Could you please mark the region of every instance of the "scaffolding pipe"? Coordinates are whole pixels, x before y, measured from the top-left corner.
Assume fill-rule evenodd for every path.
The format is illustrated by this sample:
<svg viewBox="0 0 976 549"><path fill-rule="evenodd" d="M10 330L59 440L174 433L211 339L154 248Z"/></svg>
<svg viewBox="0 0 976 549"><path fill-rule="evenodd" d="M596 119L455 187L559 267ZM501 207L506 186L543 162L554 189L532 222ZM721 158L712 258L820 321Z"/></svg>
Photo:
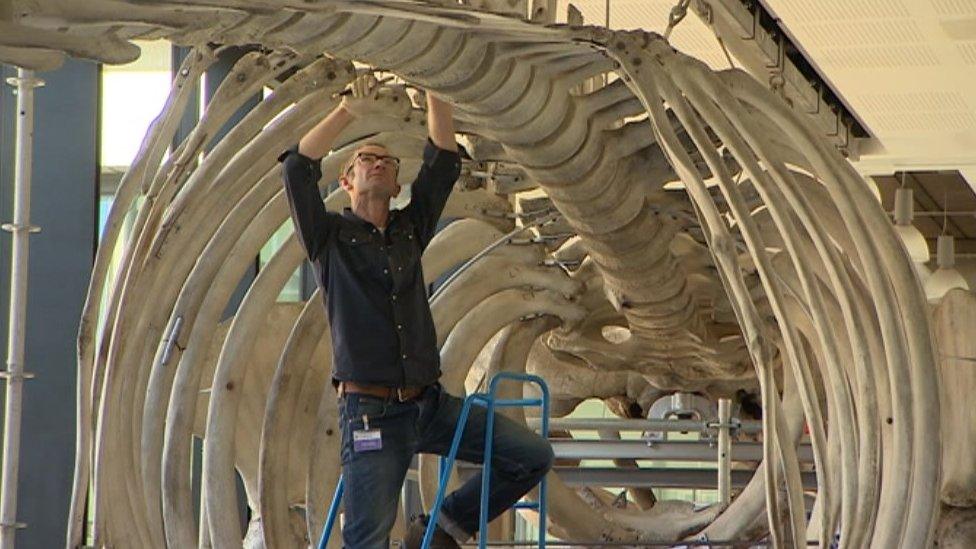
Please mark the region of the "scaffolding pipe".
<svg viewBox="0 0 976 549"><path fill-rule="evenodd" d="M556 459L587 459L608 460L623 459L673 461L715 462L716 450L713 441L674 440L670 441L620 440L589 440L558 438L549 438ZM741 441L730 446L731 461L762 461L763 447L761 442ZM800 443L796 448L798 461L805 464L814 462L812 448L809 443Z"/></svg>
<svg viewBox="0 0 976 549"><path fill-rule="evenodd" d="M657 432L697 432L706 433L714 431L718 421L700 420L600 418L552 418L550 422L550 428L554 430L603 430L619 432L630 431ZM739 433L754 434L763 432L761 422L753 420L741 421L737 419L730 419L731 430ZM540 428L541 422L540 418L526 418L527 427L537 430Z"/></svg>
<svg viewBox="0 0 976 549"><path fill-rule="evenodd" d="M718 403L718 454L717 459L718 467L717 484L718 482L719 502L727 506L731 500L731 439L730 434L732 426L731 419L731 400L726 398L719 398Z"/></svg>
<svg viewBox="0 0 976 549"><path fill-rule="evenodd" d="M14 199L13 222L1 227L12 234L12 243L8 334L7 367L0 375L6 380L3 451L0 502L0 549L13 549L16 529L26 526L16 520L23 381L31 376L24 373L24 348L26 328L26 311L28 272L28 236L39 229L29 224L32 146L33 140L34 88L43 84L30 70L18 69L18 76L7 80L8 84L16 87L17 103L14 179Z"/></svg>

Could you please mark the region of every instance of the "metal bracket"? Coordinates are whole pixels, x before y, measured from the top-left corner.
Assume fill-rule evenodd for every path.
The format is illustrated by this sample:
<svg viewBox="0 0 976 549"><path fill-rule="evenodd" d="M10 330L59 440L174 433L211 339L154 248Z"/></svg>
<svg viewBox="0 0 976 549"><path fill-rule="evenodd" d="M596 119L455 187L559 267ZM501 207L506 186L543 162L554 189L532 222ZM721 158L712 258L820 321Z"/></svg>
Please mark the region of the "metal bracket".
<svg viewBox="0 0 976 549"><path fill-rule="evenodd" d="M35 88L44 86L46 82L42 79L34 77L30 78L22 78L14 76L6 79L7 84L16 88L22 84L26 86ZM17 91L16 89L12 92L16 95Z"/></svg>
<svg viewBox="0 0 976 549"><path fill-rule="evenodd" d="M537 237L538 241L558 240L571 237L576 236L576 233L557 233L553 234L548 234L550 235L542 234Z"/></svg>
<svg viewBox="0 0 976 549"><path fill-rule="evenodd" d="M539 264L539 266L550 267L560 267L566 270L570 270L581 265L582 261L580 260L558 260L554 258L544 258Z"/></svg>
<svg viewBox="0 0 976 549"><path fill-rule="evenodd" d="M35 374L28 372L12 372L8 370L3 370L5 371L0 371L0 379L13 380L27 380L35 378ZM2 527L2 523L0 523L0 527Z"/></svg>
<svg viewBox="0 0 976 549"><path fill-rule="evenodd" d="M559 234L546 235L542 234L535 236L523 238L513 238L509 240L509 243L515 245L542 244L552 241L557 241L575 236L575 233L557 233Z"/></svg>
<svg viewBox="0 0 976 549"><path fill-rule="evenodd" d="M528 321L545 316L544 314L540 313L530 313L519 317L520 322L521 321Z"/></svg>
<svg viewBox="0 0 976 549"><path fill-rule="evenodd" d="M517 219L517 216L512 212L502 211L484 208L479 208L478 212L487 217L499 218L504 219Z"/></svg>
<svg viewBox="0 0 976 549"><path fill-rule="evenodd" d="M715 447L718 443L720 429L729 428L729 436L734 436L741 427L741 421L737 418L733 418L727 423L722 423L718 420L706 422L705 424L706 430L702 432L701 437L704 440L708 442L710 447Z"/></svg>
<svg viewBox="0 0 976 549"><path fill-rule="evenodd" d="M165 347L160 361L161 365L165 365L168 363L174 346L183 351L184 349L178 346L177 342L183 322L183 317L179 316L175 320L171 330L164 342Z"/></svg>
<svg viewBox="0 0 976 549"><path fill-rule="evenodd" d="M709 26L712 26L714 19L714 14L711 5L707 1L703 0L697 0L695 7L701 16Z"/></svg>
<svg viewBox="0 0 976 549"><path fill-rule="evenodd" d="M513 212L515 219L524 220L528 219L533 222L552 214L556 211L552 208L544 208L540 209L515 213ZM556 220L554 219L556 218L541 224L544 225Z"/></svg>
<svg viewBox="0 0 976 549"><path fill-rule="evenodd" d="M706 422L706 428L713 429L717 430L723 428L729 428L733 432L734 432L742 427L741 421L737 418L732 418L729 423L721 423L718 421Z"/></svg>
<svg viewBox="0 0 976 549"><path fill-rule="evenodd" d="M27 225L11 223L4 223L6 224L0 225L0 229L12 233L16 233L26 231L29 233L37 233L41 232L41 227L27 224Z"/></svg>
<svg viewBox="0 0 976 549"><path fill-rule="evenodd" d="M691 0L678 0L677 4L672 8L669 14L669 20L668 25L663 35L664 40L668 40L674 28L685 18Z"/></svg>

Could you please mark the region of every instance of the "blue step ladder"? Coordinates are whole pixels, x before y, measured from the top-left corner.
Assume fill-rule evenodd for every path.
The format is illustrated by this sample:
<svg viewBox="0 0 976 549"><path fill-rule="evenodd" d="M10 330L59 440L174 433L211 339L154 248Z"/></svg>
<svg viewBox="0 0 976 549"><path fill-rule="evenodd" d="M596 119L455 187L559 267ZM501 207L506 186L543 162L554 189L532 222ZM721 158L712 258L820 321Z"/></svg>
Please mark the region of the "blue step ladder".
<svg viewBox="0 0 976 549"><path fill-rule="evenodd" d="M422 549L429 549L450 476L472 404L478 404L487 407L487 422L485 436L485 447L479 522L479 549L487 549L488 500L493 446L494 413L496 408L541 406L541 436L548 439L549 407L550 399L548 386L541 377L529 374L500 372L491 379L487 393L474 393L466 397L458 421L449 454L441 460L441 468L439 486L422 543ZM497 399L497 392L500 382L505 379L534 383L540 388L541 398L519 399ZM546 515L547 481L544 476L539 485L539 497L537 502L519 502L514 505L514 509L533 509L539 512L539 537L537 547L542 549L546 548ZM340 475L319 544L319 549L325 549L337 516L344 489L344 479Z"/></svg>

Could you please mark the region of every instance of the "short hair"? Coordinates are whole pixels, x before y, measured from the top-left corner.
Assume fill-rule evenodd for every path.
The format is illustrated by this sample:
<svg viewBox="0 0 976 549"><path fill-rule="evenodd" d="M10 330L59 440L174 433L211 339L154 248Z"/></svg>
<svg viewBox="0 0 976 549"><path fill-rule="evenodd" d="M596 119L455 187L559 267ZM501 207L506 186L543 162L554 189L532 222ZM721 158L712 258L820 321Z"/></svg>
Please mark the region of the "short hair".
<svg viewBox="0 0 976 549"><path fill-rule="evenodd" d="M348 157L342 165L341 170L338 175L337 179L340 179L346 175L355 162L357 155L363 148L371 146L380 147L389 152L389 149L384 144L373 141L369 141L359 145L350 153Z"/></svg>

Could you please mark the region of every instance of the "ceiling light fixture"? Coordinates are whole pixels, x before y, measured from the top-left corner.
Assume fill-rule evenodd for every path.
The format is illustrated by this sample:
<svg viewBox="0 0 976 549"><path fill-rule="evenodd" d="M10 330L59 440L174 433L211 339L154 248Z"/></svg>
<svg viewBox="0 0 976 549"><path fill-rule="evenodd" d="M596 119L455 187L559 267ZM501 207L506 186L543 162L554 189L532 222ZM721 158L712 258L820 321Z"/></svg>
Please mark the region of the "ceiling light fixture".
<svg viewBox="0 0 976 549"><path fill-rule="evenodd" d="M937 259L938 267L934 273L924 281L924 287L926 296L930 303L938 303L950 289L959 288L969 291L969 284L954 267L955 263L954 236L947 234L947 222L948 216L947 211L944 215L942 234L938 235L937 246ZM947 196L943 206L948 207Z"/></svg>
<svg viewBox="0 0 976 549"><path fill-rule="evenodd" d="M895 191L895 205L894 212L895 230L906 248L913 262L927 263L931 257L927 242L919 230L912 225L913 211L913 190L905 187L905 178L906 172L902 172L902 186Z"/></svg>

